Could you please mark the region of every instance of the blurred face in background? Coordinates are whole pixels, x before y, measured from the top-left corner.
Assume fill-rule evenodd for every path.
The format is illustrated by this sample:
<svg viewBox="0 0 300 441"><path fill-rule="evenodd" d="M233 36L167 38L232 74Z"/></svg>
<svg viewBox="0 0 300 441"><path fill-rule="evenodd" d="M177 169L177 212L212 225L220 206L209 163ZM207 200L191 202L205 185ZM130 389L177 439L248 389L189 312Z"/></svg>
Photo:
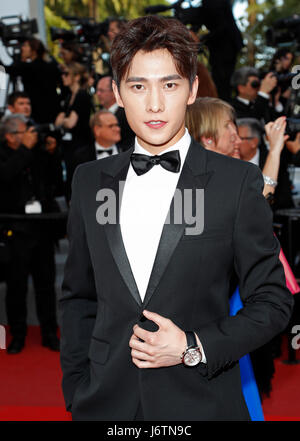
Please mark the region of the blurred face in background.
<svg viewBox="0 0 300 441"><path fill-rule="evenodd" d="M67 66L66 65L63 69L62 74L62 79L64 86L69 87L69 88L75 84L77 83L79 84L80 79L80 75L73 75L71 71L69 70Z"/></svg>
<svg viewBox="0 0 300 441"><path fill-rule="evenodd" d="M120 31L119 24L117 21L113 21L109 23L109 27L108 30L107 35L111 43L113 41L116 36Z"/></svg>
<svg viewBox="0 0 300 441"><path fill-rule="evenodd" d="M31 114L31 103L29 98L21 97L20 97L16 99L13 105L9 105L8 107L11 112L13 113L17 113L22 114L26 117L29 118Z"/></svg>
<svg viewBox="0 0 300 441"><path fill-rule="evenodd" d="M238 135L237 129L235 124L226 112L224 112L220 119L219 124L218 132L216 135L215 139L211 138L202 137L202 141L205 147L209 150L211 150L224 155L240 159L240 154L239 150L241 141Z"/></svg>
<svg viewBox="0 0 300 441"><path fill-rule="evenodd" d="M59 55L63 60L65 64L68 64L72 62L73 60L73 52L67 49L61 47Z"/></svg>
<svg viewBox="0 0 300 441"><path fill-rule="evenodd" d="M238 129L238 133L241 140L240 151L241 159L247 161L251 160L254 157L256 153L259 142L258 138L251 135L251 132L248 126L240 126Z"/></svg>
<svg viewBox="0 0 300 441"><path fill-rule="evenodd" d="M113 114L109 113L105 113L98 117L98 123L95 125L93 130L95 139L101 146L105 147L109 147L114 144L120 141L121 137L119 124L117 118Z"/></svg>
<svg viewBox="0 0 300 441"><path fill-rule="evenodd" d="M249 76L246 85L240 85L238 86L239 96L248 100L253 101L256 99L258 92L260 83L260 79L256 76Z"/></svg>
<svg viewBox="0 0 300 441"><path fill-rule="evenodd" d="M109 109L115 102L115 96L112 89L111 88L111 81L110 77L104 77L99 80L97 84L96 90L96 94L100 105L106 109Z"/></svg>
<svg viewBox="0 0 300 441"><path fill-rule="evenodd" d="M31 48L28 41L26 41L22 44L21 49L21 55L22 59L31 59L34 55L34 53Z"/></svg>

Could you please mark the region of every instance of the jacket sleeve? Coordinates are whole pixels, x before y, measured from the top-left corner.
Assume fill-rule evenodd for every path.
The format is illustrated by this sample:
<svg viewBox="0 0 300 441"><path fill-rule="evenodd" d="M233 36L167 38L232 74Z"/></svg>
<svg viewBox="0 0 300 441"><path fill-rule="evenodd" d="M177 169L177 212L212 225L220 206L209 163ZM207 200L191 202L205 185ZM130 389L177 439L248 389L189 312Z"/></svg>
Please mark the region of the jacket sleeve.
<svg viewBox="0 0 300 441"><path fill-rule="evenodd" d="M76 387L89 374L89 367L88 354L91 337L95 322L97 309L97 300L93 269L91 262L85 231L80 204L80 166L76 171L74 175L72 187L72 196L68 221L67 233L69 242L69 250L65 268L64 278L62 286L62 294L59 300L59 305L61 321L61 365L63 373L63 377L62 384L65 400L67 410L71 410L72 402Z"/></svg>
<svg viewBox="0 0 300 441"><path fill-rule="evenodd" d="M239 290L244 307L234 317L226 316L197 330L195 330L202 344L208 364L200 364L199 368L202 374L211 377L238 360L246 354L265 344L287 327L292 313L293 299L291 294L286 287L284 272L282 265L279 259L280 246L273 233L272 224L272 213L265 199L262 195L263 182L261 173L257 167L251 166L248 170L241 188L236 214L233 235L234 259L234 267L239 280Z"/></svg>

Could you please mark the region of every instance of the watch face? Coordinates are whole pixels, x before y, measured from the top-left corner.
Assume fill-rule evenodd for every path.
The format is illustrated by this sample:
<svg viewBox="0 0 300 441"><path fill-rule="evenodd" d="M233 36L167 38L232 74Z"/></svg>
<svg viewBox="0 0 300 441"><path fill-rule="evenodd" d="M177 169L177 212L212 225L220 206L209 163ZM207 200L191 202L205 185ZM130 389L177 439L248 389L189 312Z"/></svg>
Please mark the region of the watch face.
<svg viewBox="0 0 300 441"><path fill-rule="evenodd" d="M194 366L200 363L202 357L200 352L199 349L190 349L185 353L184 358L184 364L186 364L188 366Z"/></svg>

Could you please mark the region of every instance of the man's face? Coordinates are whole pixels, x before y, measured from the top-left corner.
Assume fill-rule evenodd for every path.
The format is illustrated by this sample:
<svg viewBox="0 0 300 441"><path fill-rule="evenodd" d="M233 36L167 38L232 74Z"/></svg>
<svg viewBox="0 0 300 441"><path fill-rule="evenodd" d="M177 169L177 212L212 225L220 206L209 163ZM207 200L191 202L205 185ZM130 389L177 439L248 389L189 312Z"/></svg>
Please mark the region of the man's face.
<svg viewBox="0 0 300 441"><path fill-rule="evenodd" d="M110 87L110 78L106 77L102 78L98 82L96 89L96 94L99 101L99 104L105 108L105 109L109 109L115 102L115 97L113 92Z"/></svg>
<svg viewBox="0 0 300 441"><path fill-rule="evenodd" d="M29 118L31 114L31 106L30 99L28 98L24 98L20 97L15 100L15 102L12 106L8 106L10 111L13 113L23 114L25 117Z"/></svg>
<svg viewBox="0 0 300 441"><path fill-rule="evenodd" d="M166 49L160 49L150 52L139 51L134 57L128 73L121 81L120 92L114 82L113 86L118 105L124 107L128 123L137 136L140 145L151 153L159 153L175 143L183 136L185 129L185 116L187 104L192 104L196 98L198 81L196 77L191 90L188 79L184 78L178 73L171 55Z"/></svg>
<svg viewBox="0 0 300 441"><path fill-rule="evenodd" d="M248 161L253 158L256 153L258 145L258 139L255 137L251 136L250 129L246 126L242 126L238 127L238 133L241 140L240 147L240 155L242 160Z"/></svg>
<svg viewBox="0 0 300 441"><path fill-rule="evenodd" d="M112 114L104 114L100 116L99 124L94 125L94 133L95 139L101 146L105 147L109 147L114 144L120 141L121 137L120 133L120 129L117 118Z"/></svg>
<svg viewBox="0 0 300 441"><path fill-rule="evenodd" d="M255 81L259 83L261 82L257 76L249 76L246 85L240 85L239 88L239 95L244 98L249 100L252 101L256 99L258 93L259 87L253 87L252 84Z"/></svg>
<svg viewBox="0 0 300 441"><path fill-rule="evenodd" d="M8 133L5 135L8 146L14 150L17 150L20 146L22 144L24 135L27 129L26 124L22 122L17 123L17 130L13 133Z"/></svg>

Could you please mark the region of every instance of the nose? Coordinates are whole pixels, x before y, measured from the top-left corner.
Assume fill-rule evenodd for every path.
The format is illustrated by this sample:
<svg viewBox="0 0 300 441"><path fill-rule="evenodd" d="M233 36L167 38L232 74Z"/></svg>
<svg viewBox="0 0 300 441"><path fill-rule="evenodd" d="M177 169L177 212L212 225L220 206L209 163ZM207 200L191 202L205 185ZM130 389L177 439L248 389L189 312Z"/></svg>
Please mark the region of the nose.
<svg viewBox="0 0 300 441"><path fill-rule="evenodd" d="M163 94L159 87L154 87L149 89L147 97L147 109L145 109L149 112L157 113L163 111L164 109Z"/></svg>

